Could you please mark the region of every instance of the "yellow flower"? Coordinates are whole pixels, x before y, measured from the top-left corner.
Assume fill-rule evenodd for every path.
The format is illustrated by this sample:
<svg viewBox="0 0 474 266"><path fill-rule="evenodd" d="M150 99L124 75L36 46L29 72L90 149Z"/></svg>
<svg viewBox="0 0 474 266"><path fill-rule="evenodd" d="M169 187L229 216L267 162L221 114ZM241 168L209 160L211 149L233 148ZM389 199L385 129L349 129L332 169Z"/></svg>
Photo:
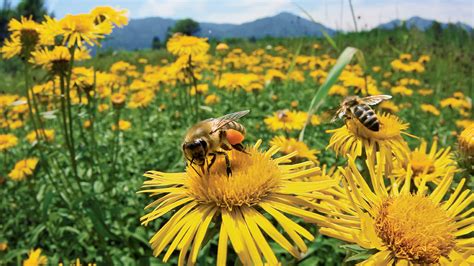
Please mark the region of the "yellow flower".
<svg viewBox="0 0 474 266"><path fill-rule="evenodd" d="M204 94L208 92L209 88L208 84L198 84L197 87L197 93L200 94ZM196 88L193 86L190 91L190 95L194 96L196 93Z"/></svg>
<svg viewBox="0 0 474 266"><path fill-rule="evenodd" d="M133 109L136 108L143 108L148 106L153 100L155 96L154 92L150 90L146 89L145 90L141 90L132 94L131 93L130 99L128 105L128 107Z"/></svg>
<svg viewBox="0 0 474 266"><path fill-rule="evenodd" d="M108 104L99 104L98 106L98 110L99 112L103 112L108 110L110 108Z"/></svg>
<svg viewBox="0 0 474 266"><path fill-rule="evenodd" d="M392 113L395 113L399 112L400 108L394 103L391 101L383 101L382 103L377 106L380 108L380 109L388 111Z"/></svg>
<svg viewBox="0 0 474 266"><path fill-rule="evenodd" d="M328 226L322 226L320 230L321 234L343 240L350 243L354 243L366 249L374 249L378 252L365 261L360 265L425 265L438 263L441 259L452 260L457 252L463 253L472 250L472 238L468 238L472 230L473 222L469 215L472 213L472 208L464 211L474 199L474 195L467 189L461 192L466 179L462 179L452 194L448 196L453 177L452 173L445 176L432 193L428 192L425 179L418 188L411 187L412 179L411 171L406 175L403 184L388 186L385 183L383 160L377 160L382 163L376 168L373 160L369 158L367 162L368 172L367 176L362 176L355 163L354 158L350 157L348 167L342 171L345 181L342 186L334 195L334 199L329 199L322 211L328 213L327 222Z"/></svg>
<svg viewBox="0 0 474 266"><path fill-rule="evenodd" d="M412 172L412 178L417 186L419 186L422 179L427 182L433 182L437 184L440 184L443 178L449 173L453 173L456 169L456 163L453 158L454 154L450 151L450 147L443 149L437 149L437 141L434 141L429 152L427 149L427 142L423 140L418 148L408 154L408 159L400 168L396 168L393 172L393 175L398 177L398 180L404 180L407 173L407 168L410 168Z"/></svg>
<svg viewBox="0 0 474 266"><path fill-rule="evenodd" d="M8 249L8 243L6 242L0 242L0 251L4 251Z"/></svg>
<svg viewBox="0 0 474 266"><path fill-rule="evenodd" d="M64 39L63 40L63 44L67 44L67 47L74 47L72 46L82 47L86 43L90 46L99 45L99 40L104 38L108 34L112 33L112 23L108 20L98 23L95 22L95 16L88 14L82 14L74 15L68 14L62 19L58 22L62 32L57 32L57 35L62 35Z"/></svg>
<svg viewBox="0 0 474 266"><path fill-rule="evenodd" d="M220 99L217 95L213 94L211 94L207 96L206 97L204 101L206 105L210 105L218 103L220 100Z"/></svg>
<svg viewBox="0 0 474 266"><path fill-rule="evenodd" d="M30 53L37 48L40 43L42 28L42 26L31 18L21 17L20 21L13 18L8 25L8 29L11 33L10 39L6 40L4 45L0 51L3 53L3 57L7 59L11 58L16 55L20 55L22 58L27 59L30 57Z"/></svg>
<svg viewBox="0 0 474 266"><path fill-rule="evenodd" d="M45 137L47 142L50 142L54 140L55 136L55 131L52 129L43 129L45 130L39 129L38 132L40 139L44 138ZM26 137L26 140L27 138L28 142L33 143L37 141L36 134L36 132L35 131L31 131Z"/></svg>
<svg viewBox="0 0 474 266"><path fill-rule="evenodd" d="M12 170L8 175L12 180L19 181L23 180L27 177L33 175L35 169L39 160L36 158L29 158L27 159L21 160L17 162Z"/></svg>
<svg viewBox="0 0 474 266"><path fill-rule="evenodd" d="M192 56L192 57L207 53L208 49L209 49L209 45L206 38L202 38L191 36L180 35L176 35L169 39L167 45L167 50L172 54L178 56Z"/></svg>
<svg viewBox="0 0 474 266"><path fill-rule="evenodd" d="M381 68L380 66L374 66L373 68L372 66L372 71L375 72L380 72Z"/></svg>
<svg viewBox="0 0 474 266"><path fill-rule="evenodd" d="M63 74L67 71L69 67L69 63L71 59L71 55L69 50L67 47L59 46L55 46L51 51L47 47L32 53L32 57L30 60L31 63L41 66L46 69L50 70L54 74L59 74L57 75Z"/></svg>
<svg viewBox="0 0 474 266"><path fill-rule="evenodd" d="M111 97L111 101L114 108L118 109L122 108L125 104L126 96L124 94L120 93L114 93Z"/></svg>
<svg viewBox="0 0 474 266"><path fill-rule="evenodd" d="M337 85L337 84L332 86L328 93L330 95L334 95L347 96L349 93L348 89L345 87L341 85Z"/></svg>
<svg viewBox="0 0 474 266"><path fill-rule="evenodd" d="M377 115L380 123L380 127L379 131L374 131L370 130L360 123L358 119L350 119L346 120L346 125L337 129L326 131L333 134L326 149L331 148L339 155L357 157L361 156L363 150L368 158L375 159L376 153L380 152L387 162L387 171L390 172L393 167L392 162L393 156L400 162L406 162L409 149L408 145L403 139L401 134L410 135L403 130L408 129L408 125L401 122L398 117L390 114Z"/></svg>
<svg viewBox="0 0 474 266"><path fill-rule="evenodd" d="M411 96L413 94L413 90L406 88L408 87L402 86L396 86L391 89L391 93L394 95L398 94L404 96Z"/></svg>
<svg viewBox="0 0 474 266"><path fill-rule="evenodd" d="M17 145L18 143L18 139L15 135L11 134L0 134L0 151L4 151L9 149Z"/></svg>
<svg viewBox="0 0 474 266"><path fill-rule="evenodd" d="M22 46L19 38L13 38L11 39L6 39L3 46L0 48L0 52L1 52L4 59L9 59L17 55L21 54L22 48Z"/></svg>
<svg viewBox="0 0 474 266"><path fill-rule="evenodd" d="M424 96L432 95L433 94L433 90L431 89L420 89L417 91L419 95Z"/></svg>
<svg viewBox="0 0 474 266"><path fill-rule="evenodd" d="M43 255L41 255L42 250L39 247L38 249L32 250L29 251L28 256L29 256L28 259L23 262L23 266L32 266L47 265L48 261L47 257Z"/></svg>
<svg viewBox="0 0 474 266"><path fill-rule="evenodd" d="M474 120L465 119L463 120L457 120L456 122L456 126L460 128L464 128L464 129L469 127L474 124Z"/></svg>
<svg viewBox="0 0 474 266"><path fill-rule="evenodd" d="M91 127L92 123L91 120L85 120L83 123L83 128L87 129Z"/></svg>
<svg viewBox="0 0 474 266"><path fill-rule="evenodd" d="M142 192L158 198L145 208L153 210L141 217L142 224L146 225L172 211L172 214L165 223L160 222L161 228L150 240L154 255L158 256L168 247L163 259L166 263L175 250L179 250L178 265L184 265L187 255L189 264L195 264L203 241L206 237L213 238L216 233L209 235L208 227L219 229L217 253L217 265L227 265L227 248L229 240L243 265L262 265L264 261L270 265L278 265L278 260L263 232L285 250L297 258L308 250L303 238L314 240L313 235L306 229L292 220L288 215L295 216L307 222L320 223L325 217L305 209L315 207L308 199L322 197L321 191L333 186L337 181L328 178L310 182L299 181L303 178L317 174L321 169L313 167L309 168L313 163L288 164L293 154L274 159L272 157L278 150L277 146L263 152L258 150L261 140L254 147L247 149L248 154L233 150L228 153L232 167L232 176L227 176L224 158L220 156L207 174L199 174L190 167L184 173L166 173L151 171L145 174L150 180L144 182ZM287 232L293 244L281 232Z"/></svg>
<svg viewBox="0 0 474 266"><path fill-rule="evenodd" d="M281 152L284 154L290 154L296 151L295 159L306 159L319 164L316 155L320 152L314 149L310 149L305 143L298 140L294 138L288 138L281 136L276 136L269 142L273 146L279 147Z"/></svg>
<svg viewBox="0 0 474 266"><path fill-rule="evenodd" d="M223 52L228 50L229 48L229 46L225 43L219 43L216 47L216 51Z"/></svg>
<svg viewBox="0 0 474 266"><path fill-rule="evenodd" d="M421 109L425 112L430 113L436 116L439 116L440 115L440 111L433 105L429 104L421 104Z"/></svg>
<svg viewBox="0 0 474 266"><path fill-rule="evenodd" d="M129 24L128 23L127 10L118 10L113 8L109 6L100 6L96 7L90 12L92 17L96 24L99 24L105 21L109 21L118 27L122 27Z"/></svg>
<svg viewBox="0 0 474 266"><path fill-rule="evenodd" d="M264 122L270 130L275 131L282 129L287 131L296 130L301 130L304 126L306 122L307 118L307 114L305 112L297 111L282 110L275 112L272 116L265 118Z"/></svg>
<svg viewBox="0 0 474 266"><path fill-rule="evenodd" d="M441 107L446 108L444 107L449 107L460 110L463 109L471 109L471 104L467 99L452 97L444 99L440 103Z"/></svg>
<svg viewBox="0 0 474 266"><path fill-rule="evenodd" d="M120 131L126 131L130 129L132 125L131 122L124 120L119 120L118 127ZM113 125L112 126L112 130L117 130L117 126L115 124Z"/></svg>
<svg viewBox="0 0 474 266"><path fill-rule="evenodd" d="M461 133L458 138L458 144L459 150L461 154L464 158L463 159L467 162L471 169L467 169L469 170L473 172L474 172L474 124L471 124L471 125L461 132Z"/></svg>

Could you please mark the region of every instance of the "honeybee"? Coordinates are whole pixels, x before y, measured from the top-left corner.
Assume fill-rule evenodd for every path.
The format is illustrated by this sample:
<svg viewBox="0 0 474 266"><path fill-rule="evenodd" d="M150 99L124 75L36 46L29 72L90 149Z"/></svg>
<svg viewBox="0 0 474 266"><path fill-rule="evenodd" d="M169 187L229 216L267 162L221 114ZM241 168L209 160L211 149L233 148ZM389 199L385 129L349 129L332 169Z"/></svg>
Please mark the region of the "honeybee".
<svg viewBox="0 0 474 266"><path fill-rule="evenodd" d="M380 127L380 123L375 113L370 106L375 105L385 100L391 99L393 97L389 95L375 95L362 98L355 96L348 96L343 100L332 121L343 118L344 117L348 119L355 118L359 120L367 129L374 131L379 131Z"/></svg>
<svg viewBox="0 0 474 266"><path fill-rule="evenodd" d="M232 175L230 160L226 151L234 149L238 151L246 153L245 149L242 143L245 137L246 131L245 127L236 121L250 112L248 110L228 114L218 118L212 118L199 122L191 127L186 133L182 147L183 153L190 166L194 168L193 164L199 166L203 173L206 163L208 173L216 159L217 155L224 155L226 163L226 171L228 176ZM208 156L211 156L210 161L207 160Z"/></svg>

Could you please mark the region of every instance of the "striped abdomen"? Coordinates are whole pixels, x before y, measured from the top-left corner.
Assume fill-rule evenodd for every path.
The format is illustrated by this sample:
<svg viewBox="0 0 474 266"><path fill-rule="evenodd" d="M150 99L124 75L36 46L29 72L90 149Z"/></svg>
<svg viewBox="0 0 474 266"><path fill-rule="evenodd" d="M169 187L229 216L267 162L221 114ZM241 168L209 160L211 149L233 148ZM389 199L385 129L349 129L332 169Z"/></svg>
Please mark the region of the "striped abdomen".
<svg viewBox="0 0 474 266"><path fill-rule="evenodd" d="M352 113L364 126L370 130L375 131L379 131L380 127L380 123L375 113L368 105L364 104L360 104L350 108Z"/></svg>
<svg viewBox="0 0 474 266"><path fill-rule="evenodd" d="M244 135L246 134L246 130L244 126L237 122L233 121L231 121L223 127L223 130L227 130L232 129L237 131Z"/></svg>

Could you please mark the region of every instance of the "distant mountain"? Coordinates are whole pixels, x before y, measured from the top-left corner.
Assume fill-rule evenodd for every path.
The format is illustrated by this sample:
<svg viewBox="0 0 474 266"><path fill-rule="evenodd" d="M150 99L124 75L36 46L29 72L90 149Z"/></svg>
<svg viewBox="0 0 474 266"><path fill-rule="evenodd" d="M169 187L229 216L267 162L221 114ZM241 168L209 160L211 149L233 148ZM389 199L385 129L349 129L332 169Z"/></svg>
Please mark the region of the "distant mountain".
<svg viewBox="0 0 474 266"><path fill-rule="evenodd" d="M429 28L435 21L435 20L426 19L416 16L414 16L404 21L399 19L393 20L387 23L380 24L377 28L386 29L392 29L402 25L403 21L408 26L406 27L411 28L415 27L421 30L425 30ZM453 24L464 29L468 31L472 31L472 27L466 24L459 22ZM448 27L448 23L440 23L442 28Z"/></svg>
<svg viewBox="0 0 474 266"><path fill-rule="evenodd" d="M240 24L200 23L200 31L198 35L204 37L220 39L233 37L238 38L247 38L254 37L258 39L268 36L277 37L319 36L322 36L322 31L324 30L331 35L335 33L335 31L320 24L308 20L287 12L284 12L274 16L262 18L251 22ZM151 17L153 18L135 19L130 20L129 25L123 28L114 30L109 39L104 42L104 46L109 48L130 50L150 48L153 37L158 36L161 40L165 40L167 29L174 26L176 20L157 17Z"/></svg>

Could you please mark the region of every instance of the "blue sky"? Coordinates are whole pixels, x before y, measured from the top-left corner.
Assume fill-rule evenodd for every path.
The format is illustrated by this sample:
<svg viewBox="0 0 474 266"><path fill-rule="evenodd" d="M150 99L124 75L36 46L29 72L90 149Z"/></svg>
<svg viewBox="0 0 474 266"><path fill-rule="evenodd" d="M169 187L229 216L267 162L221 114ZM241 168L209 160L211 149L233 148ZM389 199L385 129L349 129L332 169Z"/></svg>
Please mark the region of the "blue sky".
<svg viewBox="0 0 474 266"><path fill-rule="evenodd" d="M46 0L49 10L53 10L57 17L62 17L68 13L82 13L87 12L97 5L107 5L127 9L131 18L140 18L154 16L158 16L170 18L182 18L189 17L202 22L235 23L248 22L262 17L274 15L286 11L305 17L303 13L298 9L295 3L307 10L315 20L335 29L353 30L353 25L348 0L234 0L229 1L207 0L110 0L106 1L94 0ZM456 22L461 21L474 27L474 0L439 1L429 0L412 1L404 0L392 1L352 0L356 15L361 17L358 22L360 28L371 28L396 18L406 19L415 15L444 22ZM13 6L20 0L12 0Z"/></svg>

